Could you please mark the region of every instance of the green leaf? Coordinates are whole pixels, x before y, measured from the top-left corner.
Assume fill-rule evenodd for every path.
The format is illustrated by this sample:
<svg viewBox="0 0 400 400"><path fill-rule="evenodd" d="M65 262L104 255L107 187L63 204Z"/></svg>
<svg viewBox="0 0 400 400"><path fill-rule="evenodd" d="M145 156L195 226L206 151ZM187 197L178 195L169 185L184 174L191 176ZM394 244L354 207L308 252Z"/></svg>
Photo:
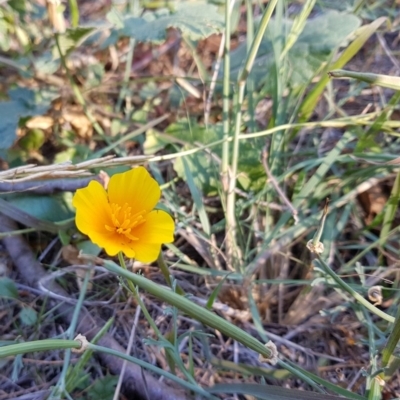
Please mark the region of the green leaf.
<svg viewBox="0 0 400 400"><path fill-rule="evenodd" d="M141 42L145 42L162 43L166 38L166 30L169 28L176 28L180 30L183 35L193 40L197 40L205 38L215 33L221 32L224 26L222 14L219 13L217 7L213 5L205 3L201 3L183 2L176 5L176 12L172 14L166 11L156 13L149 12L140 17L127 16L124 20L124 26L120 33L125 36L131 37Z"/></svg>
<svg viewBox="0 0 400 400"><path fill-rule="evenodd" d="M6 298L17 299L18 297L18 291L14 281L8 278L4 277L5 278L0 278L0 297L2 298Z"/></svg>
<svg viewBox="0 0 400 400"><path fill-rule="evenodd" d="M217 161L211 156L210 151L220 155L221 145L209 149L210 152L203 150L195 153L191 155L185 156L186 168L190 169L195 186L200 189L205 195L216 194L219 180L219 167ZM166 133L171 136L170 143L174 143L173 138L179 139L176 142L187 143L183 149L192 148L195 143L206 145L222 139L222 128L220 125L207 128L200 126L195 122L191 121L181 121L172 124L167 128ZM187 180L184 163L181 156L174 161L174 168L179 177L184 180ZM164 141L165 136L161 136L161 141Z"/></svg>
<svg viewBox="0 0 400 400"><path fill-rule="evenodd" d="M20 118L24 117L44 114L48 109L52 100L55 96L55 93L47 91L36 92L27 88L19 87L8 92L11 101L0 102L0 150L10 148L13 144L16 138L16 132Z"/></svg>
<svg viewBox="0 0 400 400"><path fill-rule="evenodd" d="M80 242L76 245L78 249L79 250L83 252L84 254L88 254L98 256L102 250L102 248L101 248L89 240L85 240Z"/></svg>
<svg viewBox="0 0 400 400"><path fill-rule="evenodd" d="M115 387L118 382L118 377L116 376L107 375L101 379L98 379L88 392L89 399L101 399L105 400L108 399L112 399L115 391Z"/></svg>
<svg viewBox="0 0 400 400"><path fill-rule="evenodd" d="M329 58L335 48L343 44L346 38L360 26L360 19L351 14L342 13L332 10L320 15L312 19L308 20L302 32L297 40L287 54L287 60L290 69L289 72L288 84L294 88L307 84ZM280 23L272 19L269 24L265 35L260 46L251 75L256 83L267 85L267 90L273 90L270 86L274 82L270 78L276 65L274 57L273 44L282 30L289 32L292 25L292 20L283 20L284 28L280 27ZM231 63L231 68L234 80L235 79L246 57L247 48L246 43L242 43L239 47L232 52ZM222 66L220 71L223 71Z"/></svg>
<svg viewBox="0 0 400 400"><path fill-rule="evenodd" d="M121 12L114 7L107 13L106 18L107 20L114 25L117 29L122 29L124 26L123 17L124 16L120 13Z"/></svg>
<svg viewBox="0 0 400 400"><path fill-rule="evenodd" d="M55 222L59 222L73 217L74 214L69 206L71 194L69 193L56 194L51 196L42 195L24 194L19 193L17 194L8 194L2 197L11 202L12 205L20 209L27 214L34 217L39 220Z"/></svg>
<svg viewBox="0 0 400 400"><path fill-rule="evenodd" d="M24 307L19 314L19 318L22 324L26 326L31 326L35 324L37 320L37 315L36 311L29 307Z"/></svg>
<svg viewBox="0 0 400 400"><path fill-rule="evenodd" d="M61 63L59 58L55 58L51 52L47 51L48 52L44 52L36 57L33 61L35 70L44 74L51 75L55 73L59 68Z"/></svg>
<svg viewBox="0 0 400 400"><path fill-rule="evenodd" d="M148 133L144 144L145 154L152 154L160 150L169 144L180 143L185 143L184 150L193 148L194 144L205 145L209 145L222 139L222 125L216 125L208 127L200 126L193 120L187 121L186 120L174 123L169 126L166 131L166 135L158 134L153 131ZM209 148L209 151L202 150L190 155L184 157L192 174L195 185L206 195L215 195L219 186L219 166L213 154L220 155L222 146L220 144ZM242 188L246 190L259 190L265 186L265 172L259 160L260 154L260 149L264 144L262 138L255 138L240 142L239 163L239 169L238 180ZM179 177L185 181L187 178L182 157L178 157L174 162L174 168Z"/></svg>
<svg viewBox="0 0 400 400"><path fill-rule="evenodd" d="M26 151L35 151L37 150L44 144L45 140L45 134L43 130L39 129L33 129L29 131L28 131L25 136L20 139L18 143L21 148Z"/></svg>
<svg viewBox="0 0 400 400"><path fill-rule="evenodd" d="M71 52L76 48L94 31L94 27L79 27L75 28L70 28L66 30L64 34L59 34L58 38L61 51L64 56Z"/></svg>

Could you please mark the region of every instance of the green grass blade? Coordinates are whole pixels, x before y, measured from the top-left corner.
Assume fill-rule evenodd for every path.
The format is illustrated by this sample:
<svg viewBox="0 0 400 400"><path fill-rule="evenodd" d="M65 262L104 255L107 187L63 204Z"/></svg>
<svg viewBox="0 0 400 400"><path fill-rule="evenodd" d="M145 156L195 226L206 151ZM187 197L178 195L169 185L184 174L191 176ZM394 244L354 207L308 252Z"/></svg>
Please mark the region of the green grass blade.
<svg viewBox="0 0 400 400"><path fill-rule="evenodd" d="M318 185L322 182L323 178L332 166L336 161L338 157L349 142L354 139L354 135L350 131L346 131L342 137L338 142L334 148L330 151L316 171L312 176L293 201L293 205L296 209L303 200L308 198Z"/></svg>
<svg viewBox="0 0 400 400"><path fill-rule="evenodd" d="M193 175L187 162L183 156L182 161L187 181L188 186L190 191L195 205L198 212L200 221L202 225L203 230L207 237L210 237L211 231L210 223L209 222L207 213L205 209L203 200L201 194L194 181Z"/></svg>
<svg viewBox="0 0 400 400"><path fill-rule="evenodd" d="M213 358L210 360L211 364L230 371L237 372L244 375L261 376L265 377L269 379L284 380L290 378L290 372L283 369L269 369L250 365L238 364L229 361ZM364 400L366 398L334 384L310 372L300 368L301 372L310 379L329 390L345 398L356 400ZM290 362L289 364L298 369L299 367Z"/></svg>
<svg viewBox="0 0 400 400"><path fill-rule="evenodd" d="M280 55L280 59L283 60L285 56L297 41L305 26L308 18L317 0L307 0L302 9L300 13L295 18L292 26L287 38L286 37L286 42L281 54Z"/></svg>
<svg viewBox="0 0 400 400"><path fill-rule="evenodd" d="M337 69L342 67L348 63L359 51L365 43L376 31L386 19L386 17L382 17L377 19L370 24L362 27L358 31L358 35L354 41L346 48L338 59L330 67L325 69L326 72L333 69ZM303 103L300 109L300 120L303 121L308 120L312 113L325 87L329 81L328 75L323 74L320 80L306 98Z"/></svg>
<svg viewBox="0 0 400 400"><path fill-rule="evenodd" d="M218 398L207 392L202 388L184 380L176 376L171 373L139 359L106 347L95 345L89 343L89 348L94 351L102 352L128 361L129 362L136 364L143 368L145 368L159 375L171 380L176 383L185 388L201 395L206 398L210 398L213 400L218 400Z"/></svg>
<svg viewBox="0 0 400 400"><path fill-rule="evenodd" d="M211 310L215 300L223 284L228 277L232 273L228 273L222 278L216 287L212 292L206 304L206 308L209 310Z"/></svg>
<svg viewBox="0 0 400 400"><path fill-rule="evenodd" d="M218 384L207 390L211 393L219 394L220 393L227 393L249 395L257 397L258 399L269 400L284 400L288 399L307 400L326 400L343 399L342 397L307 391L301 391L297 389L290 389L271 385L249 384Z"/></svg>
<svg viewBox="0 0 400 400"><path fill-rule="evenodd" d="M349 78L354 79L371 84L396 90L400 90L400 77L379 74L369 73L364 73L344 70L340 69L336 69L327 73L330 78Z"/></svg>
<svg viewBox="0 0 400 400"><path fill-rule="evenodd" d="M391 228L392 223L393 223L398 206L400 198L400 170L396 177L389 200L388 199L387 205L384 216L384 220L382 226L380 234L380 243L383 247L387 239Z"/></svg>
<svg viewBox="0 0 400 400"><path fill-rule="evenodd" d="M384 348L382 352L382 367L386 367L387 366L392 355L400 339L400 307L397 312L393 326L393 328L391 332Z"/></svg>
<svg viewBox="0 0 400 400"><path fill-rule="evenodd" d="M77 0L69 0L69 8L71 24L71 27L74 28L78 27L79 23L79 9L78 5Z"/></svg>

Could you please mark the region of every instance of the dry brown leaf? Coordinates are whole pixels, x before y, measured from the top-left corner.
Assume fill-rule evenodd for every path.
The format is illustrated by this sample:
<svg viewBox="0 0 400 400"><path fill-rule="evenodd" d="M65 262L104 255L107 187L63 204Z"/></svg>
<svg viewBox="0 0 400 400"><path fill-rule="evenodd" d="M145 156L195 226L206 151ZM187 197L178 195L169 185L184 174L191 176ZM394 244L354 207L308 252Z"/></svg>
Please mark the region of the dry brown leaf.
<svg viewBox="0 0 400 400"><path fill-rule="evenodd" d="M48 116L37 116L30 118L25 124L25 126L29 129L37 129L46 130L50 128L54 125L54 120L52 117Z"/></svg>
<svg viewBox="0 0 400 400"><path fill-rule="evenodd" d="M75 246L71 245L67 245L62 247L61 254L63 259L72 265L78 265L82 264L82 259L79 258L79 250ZM82 287L83 280L87 271L86 269L82 268L76 268L75 273L76 271L77 283L80 290ZM90 291L92 288L92 284L90 281L86 289ZM90 269L90 278L93 278L94 273L94 269Z"/></svg>
<svg viewBox="0 0 400 400"><path fill-rule="evenodd" d="M369 189L359 194L358 198L365 213L365 222L367 225L371 223L376 216L381 213L388 199L387 194L383 191L383 187L380 185L375 185Z"/></svg>
<svg viewBox="0 0 400 400"><path fill-rule="evenodd" d="M70 124L72 128L77 134L81 139L87 140L91 138L93 133L93 126L88 118L83 112L71 110L63 110L62 116L64 120Z"/></svg>

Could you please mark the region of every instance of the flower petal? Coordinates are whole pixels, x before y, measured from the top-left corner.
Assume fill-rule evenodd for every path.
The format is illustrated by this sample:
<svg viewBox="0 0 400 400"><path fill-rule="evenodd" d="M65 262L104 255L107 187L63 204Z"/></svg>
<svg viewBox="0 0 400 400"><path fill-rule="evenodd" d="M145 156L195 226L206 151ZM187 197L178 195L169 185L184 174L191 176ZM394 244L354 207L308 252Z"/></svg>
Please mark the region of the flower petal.
<svg viewBox="0 0 400 400"><path fill-rule="evenodd" d="M161 244L166 243L170 243L173 241L174 227L174 222L171 216L167 212L160 210L155 210L146 215L146 222L136 228L133 233L140 240L132 242L130 247L135 253L135 259L144 262L152 262L157 258L161 248Z"/></svg>
<svg viewBox="0 0 400 400"><path fill-rule="evenodd" d="M105 226L108 225L112 226L110 205L109 204L106 191L98 181L91 181L87 187L82 189L78 189L75 194L72 201L73 205L76 209L76 225L81 232L88 235L92 240L91 235L92 232L107 232Z"/></svg>
<svg viewBox="0 0 400 400"><path fill-rule="evenodd" d="M161 193L159 185L151 176L144 167L138 167L129 171L113 175L110 179L108 187L108 195L110 203L115 203L122 206L126 203L131 206L133 213L145 211L150 212L155 206L159 200Z"/></svg>
<svg viewBox="0 0 400 400"><path fill-rule="evenodd" d="M99 235L98 240L99 240L98 245L104 248L104 249L109 256L114 256L121 251L125 253L128 258L135 258L135 251L131 247L131 241L122 235L115 234L107 236L103 235ZM94 239L91 240L94 241Z"/></svg>

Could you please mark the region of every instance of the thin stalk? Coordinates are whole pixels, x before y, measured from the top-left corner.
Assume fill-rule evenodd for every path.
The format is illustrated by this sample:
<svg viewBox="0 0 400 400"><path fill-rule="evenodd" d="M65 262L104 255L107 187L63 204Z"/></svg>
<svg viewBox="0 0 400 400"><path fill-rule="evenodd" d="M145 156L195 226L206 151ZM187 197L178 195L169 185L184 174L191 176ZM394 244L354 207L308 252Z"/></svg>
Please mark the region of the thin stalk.
<svg viewBox="0 0 400 400"><path fill-rule="evenodd" d="M131 38L129 42L129 48L127 56L126 64L125 69L122 85L117 102L115 109L115 112L118 113L120 112L124 98L126 98L128 91L129 82L131 73L133 58L136 41L134 38Z"/></svg>
<svg viewBox="0 0 400 400"><path fill-rule="evenodd" d="M79 9L78 5L77 0L69 0L69 4L70 16L71 25L73 28L77 28L79 25Z"/></svg>
<svg viewBox="0 0 400 400"><path fill-rule="evenodd" d="M71 393L76 387L80 377L82 377L82 372L87 364L91 358L93 351L86 349L80 357L78 361L69 371L67 376L66 391ZM91 344L96 344L105 334L109 330L113 324L115 318L110 318L95 336L92 340Z"/></svg>
<svg viewBox="0 0 400 400"><path fill-rule="evenodd" d="M249 77L247 81L248 106L249 124L249 132L255 132L257 128L255 118L255 103L254 96L256 88L254 80L252 77ZM252 0L246 0L246 11L247 35L246 39L247 43L247 52L249 52L252 44L254 40L254 33L255 31L253 13L253 4Z"/></svg>
<svg viewBox="0 0 400 400"><path fill-rule="evenodd" d="M364 308L363 313L365 321L364 323L367 325L368 329L369 346L370 360L369 373L366 382L366 387L368 395L368 400L381 400L381 391L382 387L379 383L380 376L376 376L379 371L377 367L376 343L375 340L374 323Z"/></svg>
<svg viewBox="0 0 400 400"><path fill-rule="evenodd" d="M231 8L230 6L231 0L225 0L225 21L224 44L224 50L223 57L224 61L223 70L223 110L222 114L223 122L223 139L221 161L222 182L224 191L227 192L227 185L229 166L229 148L230 126L230 37L231 27L230 20Z"/></svg>
<svg viewBox="0 0 400 400"><path fill-rule="evenodd" d="M230 140L230 107L231 103L230 98L230 45L231 23L231 5L234 4L234 0L225 0L225 23L224 46L223 86L223 111L222 115L223 119L223 139L221 159L221 177L223 193L227 200L229 197L229 190L230 172L229 168ZM232 269L233 252L232 250L235 246L235 242L234 233L236 225L235 218L230 218L228 214L228 204L225 211L226 215L226 243L227 267Z"/></svg>
<svg viewBox="0 0 400 400"><path fill-rule="evenodd" d="M369 310L369 311L383 319L391 323L394 323L395 319L394 317L387 314L379 309L373 305L371 303L358 293L333 272L331 268L323 261L319 254L315 253L318 261L324 272L332 278L338 285L341 288L352 296L356 300Z"/></svg>
<svg viewBox="0 0 400 400"><path fill-rule="evenodd" d="M265 10L256 34L247 57L243 68L238 75L237 88L237 97L235 109L236 109L235 127L233 141L233 148L229 178L228 184L226 217L227 221L227 232L230 238L230 247L231 259L237 271L240 261L240 257L237 250L236 233L236 224L235 209L236 195L235 191L237 182L237 178L239 157L239 138L242 120L242 109L244 97L246 81L253 66L258 50L267 27L278 0L271 0Z"/></svg>
<svg viewBox="0 0 400 400"><path fill-rule="evenodd" d="M68 339L72 341L75 336L75 332L78 321L79 314L82 308L91 274L91 270L86 270L85 275L80 291L79 297L75 307L71 322L69 327L67 331ZM61 395L64 395L66 391L67 377L68 370L70 366L71 350L70 348L65 351L64 361L62 371L57 384L53 389L52 393L54 394L57 393Z"/></svg>
<svg viewBox="0 0 400 400"><path fill-rule="evenodd" d="M157 260L158 267L159 267L167 283L170 288L173 288L173 286L170 275L169 269L167 265L164 260L161 250ZM181 287L175 282L175 290L178 294L182 295L186 294L185 293Z"/></svg>
<svg viewBox="0 0 400 400"><path fill-rule="evenodd" d="M394 325L385 346L382 352L382 366L383 368L387 367L388 364L390 359L393 354L400 339L400 309L399 307L395 318L395 320Z"/></svg>

